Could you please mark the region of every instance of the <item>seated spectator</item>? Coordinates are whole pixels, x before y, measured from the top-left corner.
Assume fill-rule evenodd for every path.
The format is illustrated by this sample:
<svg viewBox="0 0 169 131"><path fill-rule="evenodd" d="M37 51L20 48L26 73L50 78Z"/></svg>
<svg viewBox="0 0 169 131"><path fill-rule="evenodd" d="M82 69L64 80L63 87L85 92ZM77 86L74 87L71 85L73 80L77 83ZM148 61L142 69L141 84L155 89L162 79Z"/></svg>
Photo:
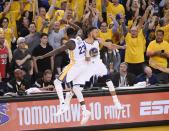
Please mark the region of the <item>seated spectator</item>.
<svg viewBox="0 0 169 131"><path fill-rule="evenodd" d="M29 88L29 84L25 78L24 80L24 72L20 69L15 69L14 72L14 78L10 80L7 84L7 92L5 93L9 93L9 92L13 93L17 93L19 95L24 95L27 88L28 90Z"/></svg>
<svg viewBox="0 0 169 131"><path fill-rule="evenodd" d="M39 87L41 91L53 91L55 89L54 86L52 79L52 71L50 70L45 70L43 74L43 77L39 79L35 82L35 85L38 89Z"/></svg>
<svg viewBox="0 0 169 131"><path fill-rule="evenodd" d="M30 83L31 80L31 76L33 75L33 61L32 61L30 52L26 48L25 38L21 37L19 39L18 37L17 44L17 48L18 49L14 50L13 57L13 62L15 63L15 67L13 68L20 68L24 69L24 72L25 70L27 81L28 79Z"/></svg>
<svg viewBox="0 0 169 131"><path fill-rule="evenodd" d="M124 62L120 64L120 71L116 73L113 73L112 76L112 80L115 87L120 87L133 86L135 83L136 79L135 75L127 72L128 65L126 65L128 64Z"/></svg>
<svg viewBox="0 0 169 131"><path fill-rule="evenodd" d="M144 71L145 72L137 76L136 80L137 84L139 82L144 82L145 81L147 85L153 85L158 83L157 77L154 73L153 75L151 68L149 66L145 66Z"/></svg>
<svg viewBox="0 0 169 131"><path fill-rule="evenodd" d="M119 71L119 67L121 62L121 58L120 55L119 50L115 49L115 50L104 49L107 51L102 55L104 55L102 59L104 64L106 65L110 72L114 71L112 72L118 72Z"/></svg>

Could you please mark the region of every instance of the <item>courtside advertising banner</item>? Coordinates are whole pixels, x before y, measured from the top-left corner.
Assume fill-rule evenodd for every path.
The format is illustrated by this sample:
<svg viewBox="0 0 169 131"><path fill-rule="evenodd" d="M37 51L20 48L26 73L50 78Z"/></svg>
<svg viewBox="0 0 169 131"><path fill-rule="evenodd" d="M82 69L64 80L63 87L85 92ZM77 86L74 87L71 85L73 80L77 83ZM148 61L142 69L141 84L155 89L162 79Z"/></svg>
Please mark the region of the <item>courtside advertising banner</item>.
<svg viewBox="0 0 169 131"><path fill-rule="evenodd" d="M109 124L134 123L132 122L145 122L154 121L169 120L169 92L161 92L157 93L134 94L124 95L119 95L119 98L124 108L123 110L119 110L115 108L111 96L87 97L85 98L87 107L92 113L91 117L86 126L93 126ZM82 113L79 105L76 98L71 100L70 110L64 114L58 117L57 117L52 114L56 113L59 107L59 100L48 100L30 101L20 102L4 103L0 103L0 131L4 131L8 130L12 131L27 130L50 129L55 128L80 127L80 121L82 117Z"/></svg>

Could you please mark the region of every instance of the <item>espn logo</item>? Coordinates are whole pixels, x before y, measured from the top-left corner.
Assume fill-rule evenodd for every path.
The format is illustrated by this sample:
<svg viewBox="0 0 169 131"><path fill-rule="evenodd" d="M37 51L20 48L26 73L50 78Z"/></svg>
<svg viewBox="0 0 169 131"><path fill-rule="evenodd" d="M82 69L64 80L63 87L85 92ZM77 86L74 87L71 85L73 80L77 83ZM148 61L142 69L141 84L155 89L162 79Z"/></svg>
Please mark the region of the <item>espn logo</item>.
<svg viewBox="0 0 169 131"><path fill-rule="evenodd" d="M140 103L140 116L156 115L169 114L169 100L162 100L158 101L145 101Z"/></svg>

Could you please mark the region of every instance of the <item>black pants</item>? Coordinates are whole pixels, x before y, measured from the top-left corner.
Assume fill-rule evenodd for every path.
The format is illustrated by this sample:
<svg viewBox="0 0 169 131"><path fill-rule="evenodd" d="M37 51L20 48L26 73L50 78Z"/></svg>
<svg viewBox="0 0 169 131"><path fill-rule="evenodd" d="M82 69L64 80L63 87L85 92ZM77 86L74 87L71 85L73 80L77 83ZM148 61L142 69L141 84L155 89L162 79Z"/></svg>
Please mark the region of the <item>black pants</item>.
<svg viewBox="0 0 169 131"><path fill-rule="evenodd" d="M153 73L157 75L157 79L159 84L168 84L169 82L169 74L163 72L157 69L151 68Z"/></svg>
<svg viewBox="0 0 169 131"><path fill-rule="evenodd" d="M135 64L131 63L128 63L128 72L131 73L135 74L136 76L142 73L143 73L143 71L144 63L139 63Z"/></svg>

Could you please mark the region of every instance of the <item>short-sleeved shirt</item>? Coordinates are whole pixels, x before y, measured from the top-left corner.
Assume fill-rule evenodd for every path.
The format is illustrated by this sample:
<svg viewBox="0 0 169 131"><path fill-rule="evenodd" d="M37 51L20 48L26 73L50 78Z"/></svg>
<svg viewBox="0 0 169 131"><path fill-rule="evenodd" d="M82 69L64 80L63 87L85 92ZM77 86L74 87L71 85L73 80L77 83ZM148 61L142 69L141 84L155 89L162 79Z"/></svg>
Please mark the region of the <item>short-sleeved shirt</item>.
<svg viewBox="0 0 169 131"><path fill-rule="evenodd" d="M108 29L106 33L101 32L101 29L99 32L99 37L103 39L104 41L108 40L112 40L113 36L112 30L110 29ZM104 46L100 45L100 49L101 48Z"/></svg>
<svg viewBox="0 0 169 131"><path fill-rule="evenodd" d="M156 42L156 40L152 41L149 45L147 49L147 52L151 52L152 50L152 52L156 51L165 50L163 51L169 53L169 43L165 41L164 41L161 43L160 44ZM150 58L150 62L151 60L155 62L160 66L163 67L167 67L167 58L159 56L153 56L151 57Z"/></svg>
<svg viewBox="0 0 169 131"><path fill-rule="evenodd" d="M164 40L168 42L169 42L169 24L165 25L167 26L160 27L158 28L164 31Z"/></svg>
<svg viewBox="0 0 169 131"><path fill-rule="evenodd" d="M108 5L106 9L107 11L107 15L110 14L112 14L115 18L117 14L120 14L125 15L125 10L122 4L120 4L116 6L114 6L114 4L110 2L108 2ZM110 25L111 21L111 20L108 16L107 18L107 21Z"/></svg>
<svg viewBox="0 0 169 131"><path fill-rule="evenodd" d="M38 70L39 72L43 72L47 69L51 69L51 61L50 57L46 57L48 58L45 58L41 60L37 60L37 64ZM40 45L39 45L36 47L35 48L33 51L33 52L32 56L37 57L37 56L41 56L47 53L48 53L54 49L49 45L47 44L46 48L44 48Z"/></svg>
<svg viewBox="0 0 169 131"><path fill-rule="evenodd" d="M49 38L48 36L49 42L49 43L53 48L54 49L55 49L61 46L61 39L64 37L65 31L64 27L63 29L60 29L59 32L55 32L53 29L49 34Z"/></svg>
<svg viewBox="0 0 169 131"><path fill-rule="evenodd" d="M31 53L27 50L24 51L26 52L22 52L20 49L16 49L15 51L14 49L13 58L16 63L16 60L21 60L27 56L27 55ZM24 63L19 67L25 70L26 72L30 71L31 67L31 59L27 60L26 59L25 63Z"/></svg>
<svg viewBox="0 0 169 131"><path fill-rule="evenodd" d="M132 38L130 33L128 33L125 39L126 43L126 49L125 58L125 62L130 63L137 64L135 63L140 63L144 62L144 56L146 41L144 36L142 30L137 34L139 35L135 38Z"/></svg>

